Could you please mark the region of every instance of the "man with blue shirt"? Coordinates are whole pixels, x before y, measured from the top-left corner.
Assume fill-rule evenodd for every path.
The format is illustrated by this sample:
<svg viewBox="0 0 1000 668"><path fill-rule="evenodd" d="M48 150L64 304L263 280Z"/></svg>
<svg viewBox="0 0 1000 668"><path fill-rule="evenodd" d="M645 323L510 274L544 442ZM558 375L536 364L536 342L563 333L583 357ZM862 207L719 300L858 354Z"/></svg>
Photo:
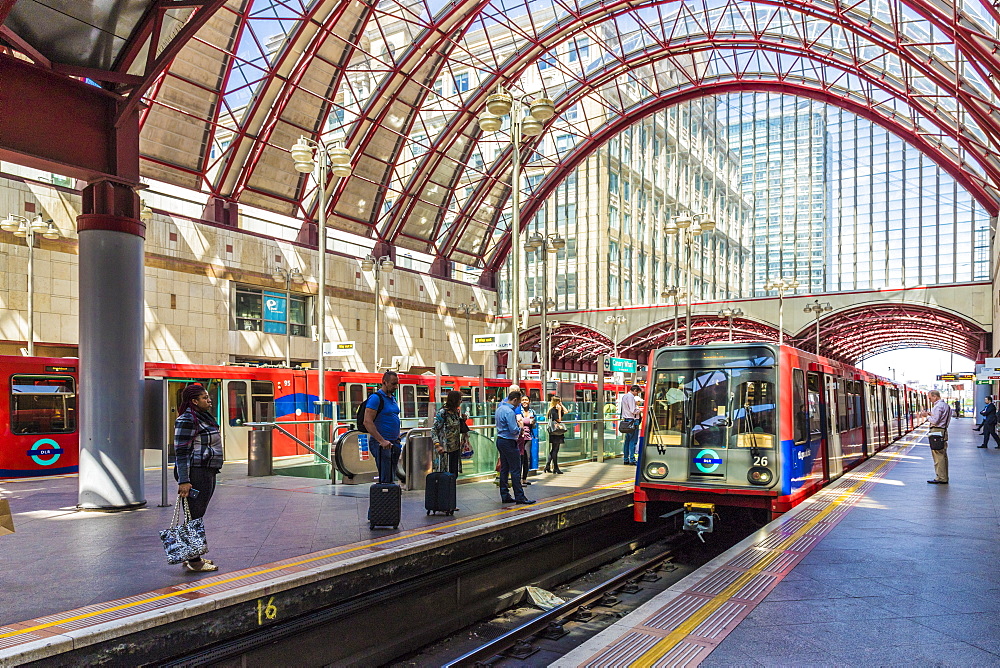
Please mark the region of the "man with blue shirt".
<svg viewBox="0 0 1000 668"><path fill-rule="evenodd" d="M495 413L496 431L496 443L500 460L500 469L499 484L502 503L533 504L534 500L527 499L524 493L520 478L521 468L521 459L517 446L516 439L520 431L515 411L515 407L519 406L523 395L520 390L515 390L510 393L505 401L500 403ZM508 488L508 480L511 476L513 480L514 496L511 497Z"/></svg>
<svg viewBox="0 0 1000 668"><path fill-rule="evenodd" d="M386 371L383 375L381 388L369 396L365 404L364 424L367 431L371 450L379 473L379 483L387 484L393 482L393 473L396 469L401 452L400 437L401 427L399 406L394 396L399 384L398 374L393 371Z"/></svg>

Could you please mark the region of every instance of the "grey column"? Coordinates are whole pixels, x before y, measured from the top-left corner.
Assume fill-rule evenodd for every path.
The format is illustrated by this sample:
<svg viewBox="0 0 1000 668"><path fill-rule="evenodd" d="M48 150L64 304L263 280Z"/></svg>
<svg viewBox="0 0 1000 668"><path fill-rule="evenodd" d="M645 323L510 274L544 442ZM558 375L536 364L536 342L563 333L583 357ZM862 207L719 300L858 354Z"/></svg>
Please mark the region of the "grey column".
<svg viewBox="0 0 1000 668"><path fill-rule="evenodd" d="M78 218L79 240L80 431L79 508L90 510L125 510L145 506L143 470L142 414L144 363L144 226L136 219L102 214L85 214Z"/></svg>

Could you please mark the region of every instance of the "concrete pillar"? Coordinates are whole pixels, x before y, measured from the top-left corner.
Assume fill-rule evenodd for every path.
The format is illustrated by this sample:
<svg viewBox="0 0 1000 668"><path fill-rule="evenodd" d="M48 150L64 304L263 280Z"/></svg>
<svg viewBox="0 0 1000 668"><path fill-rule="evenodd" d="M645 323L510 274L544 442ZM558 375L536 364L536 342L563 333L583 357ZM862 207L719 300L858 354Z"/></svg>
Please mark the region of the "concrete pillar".
<svg viewBox="0 0 1000 668"><path fill-rule="evenodd" d="M86 510L125 510L145 506L143 470L142 415L144 360L144 242L145 226L138 218L139 198L130 185L104 181L89 185L84 191L83 214L78 217L79 247L80 349L80 456L78 506Z"/></svg>

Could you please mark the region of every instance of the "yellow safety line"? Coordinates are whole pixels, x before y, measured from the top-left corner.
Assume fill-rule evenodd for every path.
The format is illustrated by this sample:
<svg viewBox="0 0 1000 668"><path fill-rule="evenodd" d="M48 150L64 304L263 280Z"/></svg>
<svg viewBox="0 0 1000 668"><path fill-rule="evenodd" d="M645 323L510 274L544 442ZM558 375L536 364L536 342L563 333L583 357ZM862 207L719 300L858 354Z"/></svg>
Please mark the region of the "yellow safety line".
<svg viewBox="0 0 1000 668"><path fill-rule="evenodd" d="M73 622L154 602L169 599L205 589L311 563L317 561L403 540L442 530L521 511L520 508L512 507L491 514L474 516L463 520L446 524L436 524L422 530L399 534L380 541L363 543L346 549L324 553L292 563L259 570L220 580L215 580L173 592L145 598L141 600L89 612L18 630L0 634L0 639L8 638L56 626L65 623ZM553 503L602 490L615 488L634 483L634 479L630 478L566 495L539 500L539 504Z"/></svg>
<svg viewBox="0 0 1000 668"><path fill-rule="evenodd" d="M664 638L656 643L630 665L634 668L651 668L681 641L690 634L748 583L774 561L781 556L785 549L800 538L810 529L836 509L844 500L872 478L884 467L902 453L900 448L914 445L916 441L910 441L904 444L897 444L896 452L886 453L884 460L836 499L830 502L828 507L820 512L797 531L783 541L763 558L753 567L742 574L732 583L695 612L691 616Z"/></svg>

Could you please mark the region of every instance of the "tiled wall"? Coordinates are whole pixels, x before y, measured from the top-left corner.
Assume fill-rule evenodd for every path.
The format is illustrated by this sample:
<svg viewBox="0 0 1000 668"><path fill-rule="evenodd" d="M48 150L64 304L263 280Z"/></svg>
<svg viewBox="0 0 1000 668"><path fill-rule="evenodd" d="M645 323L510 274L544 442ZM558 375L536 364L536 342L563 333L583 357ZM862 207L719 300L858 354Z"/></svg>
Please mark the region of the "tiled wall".
<svg viewBox="0 0 1000 668"><path fill-rule="evenodd" d="M184 363L225 364L237 357L268 358L276 362L285 360L285 335L231 330L233 287L237 283L283 292L285 283L272 280L272 267L300 268L306 282L292 285L292 292L316 295L317 251L294 243L275 240L193 220L188 206L171 207L172 199L145 194L155 212L153 220L147 224L145 289L146 299L146 358L150 360ZM414 357L416 366L433 368L435 361L466 362L465 317L458 306L463 303L476 303L479 313L472 316L471 335L493 331L496 294L465 283L437 279L399 268L383 276L381 295L385 311L381 341L381 356L387 365L395 354ZM78 192L41 182L39 173L23 179L4 173L0 179L0 218L10 214L34 216L30 209L55 222L64 237L58 240L36 239L34 255L36 354L75 355L78 338L78 253L75 221L81 203ZM362 271L357 258L330 254L328 258L327 313L327 340L355 340L359 351L354 357L329 358L328 367L374 370L374 277ZM8 231L0 234L0 354L18 354L27 337L27 245ZM317 343L309 337L291 337L291 359L304 361L316 359ZM473 353L473 363L489 365L492 355Z"/></svg>

